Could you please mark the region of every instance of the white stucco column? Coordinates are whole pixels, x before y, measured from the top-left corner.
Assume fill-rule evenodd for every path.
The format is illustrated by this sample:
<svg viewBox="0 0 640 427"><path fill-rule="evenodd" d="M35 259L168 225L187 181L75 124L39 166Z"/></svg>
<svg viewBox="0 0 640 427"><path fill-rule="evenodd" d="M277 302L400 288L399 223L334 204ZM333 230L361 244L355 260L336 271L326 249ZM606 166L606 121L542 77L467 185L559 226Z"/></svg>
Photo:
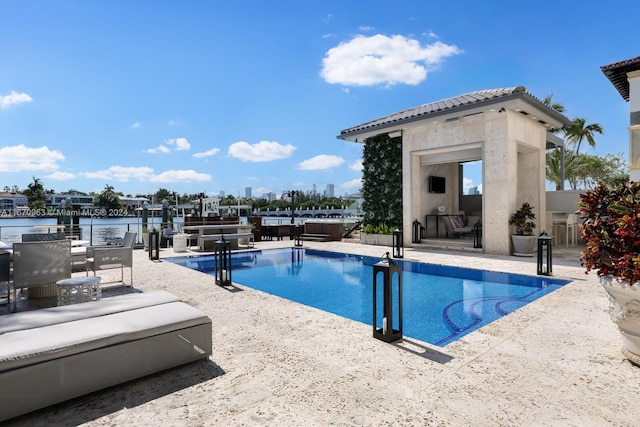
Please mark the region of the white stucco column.
<svg viewBox="0 0 640 427"><path fill-rule="evenodd" d="M504 255L510 254L511 237L510 228L508 224L510 217L516 205L517 189L517 145L514 137L509 132L509 120L515 120L508 117L509 111L499 116L485 120L485 135L486 139L484 144L483 159L483 246L485 253Z"/></svg>

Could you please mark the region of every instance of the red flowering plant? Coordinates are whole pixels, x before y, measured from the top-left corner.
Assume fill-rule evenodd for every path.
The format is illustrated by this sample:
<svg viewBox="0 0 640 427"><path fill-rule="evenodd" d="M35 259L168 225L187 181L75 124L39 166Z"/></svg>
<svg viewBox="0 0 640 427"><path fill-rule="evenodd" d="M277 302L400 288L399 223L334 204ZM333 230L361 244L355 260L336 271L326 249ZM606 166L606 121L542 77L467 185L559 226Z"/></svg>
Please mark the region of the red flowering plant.
<svg viewBox="0 0 640 427"><path fill-rule="evenodd" d="M587 273L591 270L596 270L598 276L611 276L619 281L626 281L630 286L640 281L640 182L626 182L614 185L600 184L580 195L580 212L584 221L580 228L581 239L586 243L586 249L582 251L580 260Z"/></svg>

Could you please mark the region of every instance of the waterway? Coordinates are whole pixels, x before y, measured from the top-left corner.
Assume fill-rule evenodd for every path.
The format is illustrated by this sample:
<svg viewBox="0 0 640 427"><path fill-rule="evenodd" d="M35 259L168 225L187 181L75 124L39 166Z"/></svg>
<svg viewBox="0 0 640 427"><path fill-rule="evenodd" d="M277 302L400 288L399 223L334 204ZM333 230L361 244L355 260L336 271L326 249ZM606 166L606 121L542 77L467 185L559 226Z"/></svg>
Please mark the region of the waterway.
<svg viewBox="0 0 640 427"><path fill-rule="evenodd" d="M91 245L101 245L106 243L108 239L123 237L125 232L130 231L137 233L137 241L141 242L142 223L140 217L104 217L98 218L80 217L79 223L81 231L80 239L89 241ZM47 232L56 232L56 228L48 229L40 228L47 225L54 226L58 223L56 218L22 217L0 217L0 241L7 243L20 242L22 234L26 233ZM277 217L263 217L262 225L283 224L291 224L291 218ZM155 228L159 230L161 225L161 217L151 217L147 219L149 229ZM182 217L173 217L173 228L177 231L182 231L183 221ZM295 224L301 224L312 218L301 218L295 217ZM248 224L247 217L241 217L241 223Z"/></svg>

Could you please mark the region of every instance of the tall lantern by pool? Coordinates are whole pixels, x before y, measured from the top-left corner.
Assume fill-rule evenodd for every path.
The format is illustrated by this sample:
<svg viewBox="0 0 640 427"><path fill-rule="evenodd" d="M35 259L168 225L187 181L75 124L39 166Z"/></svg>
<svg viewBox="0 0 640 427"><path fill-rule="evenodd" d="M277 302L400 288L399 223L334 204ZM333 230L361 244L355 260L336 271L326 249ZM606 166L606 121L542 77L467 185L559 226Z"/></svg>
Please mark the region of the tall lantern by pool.
<svg viewBox="0 0 640 427"><path fill-rule="evenodd" d="M394 229L392 237L393 247L393 258L403 258L404 251L403 244L403 231L398 229Z"/></svg>
<svg viewBox="0 0 640 427"><path fill-rule="evenodd" d="M230 242L226 240L225 241L224 236L219 240L214 243L214 252L215 274L215 283L220 286L227 286L232 284L232 268L231 257Z"/></svg>
<svg viewBox="0 0 640 427"><path fill-rule="evenodd" d="M544 230L538 238L537 253L537 275L543 275L550 276L552 273L552 239Z"/></svg>
<svg viewBox="0 0 640 427"><path fill-rule="evenodd" d="M387 252L384 259L373 265L373 337L388 342L396 341L403 338L403 319L402 296L402 266L398 263L394 263ZM382 324L379 328L378 319L378 278L382 277ZM393 291L394 289L394 276L397 276L397 285L396 300L394 305ZM397 323L393 320L397 314Z"/></svg>
<svg viewBox="0 0 640 427"><path fill-rule="evenodd" d="M154 228L149 234L149 260L159 260L159 256L160 246L159 248L160 240L160 236L158 231Z"/></svg>

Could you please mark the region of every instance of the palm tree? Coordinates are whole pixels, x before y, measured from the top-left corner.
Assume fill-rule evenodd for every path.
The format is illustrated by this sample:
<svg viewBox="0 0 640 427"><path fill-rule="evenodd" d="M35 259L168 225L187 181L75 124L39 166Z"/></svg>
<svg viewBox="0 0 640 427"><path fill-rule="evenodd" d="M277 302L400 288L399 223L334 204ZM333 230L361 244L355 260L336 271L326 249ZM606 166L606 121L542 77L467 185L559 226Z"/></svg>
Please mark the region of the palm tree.
<svg viewBox="0 0 640 427"><path fill-rule="evenodd" d="M42 209L46 208L46 203L47 195L45 190L40 179L33 177L33 183L28 184L27 188L24 192L28 199L28 204L31 209Z"/></svg>
<svg viewBox="0 0 640 427"><path fill-rule="evenodd" d="M600 124L596 123L585 125L586 119L584 118L575 118L569 128L564 129L565 136L569 145L576 145L575 154L579 153L580 145L585 139L591 147L595 148L596 145L594 135L596 133L603 134L603 130Z"/></svg>
<svg viewBox="0 0 640 427"><path fill-rule="evenodd" d="M553 94L548 94L543 101L544 104L559 113L564 113L565 109L565 107L561 104L557 103L553 103L552 98Z"/></svg>

